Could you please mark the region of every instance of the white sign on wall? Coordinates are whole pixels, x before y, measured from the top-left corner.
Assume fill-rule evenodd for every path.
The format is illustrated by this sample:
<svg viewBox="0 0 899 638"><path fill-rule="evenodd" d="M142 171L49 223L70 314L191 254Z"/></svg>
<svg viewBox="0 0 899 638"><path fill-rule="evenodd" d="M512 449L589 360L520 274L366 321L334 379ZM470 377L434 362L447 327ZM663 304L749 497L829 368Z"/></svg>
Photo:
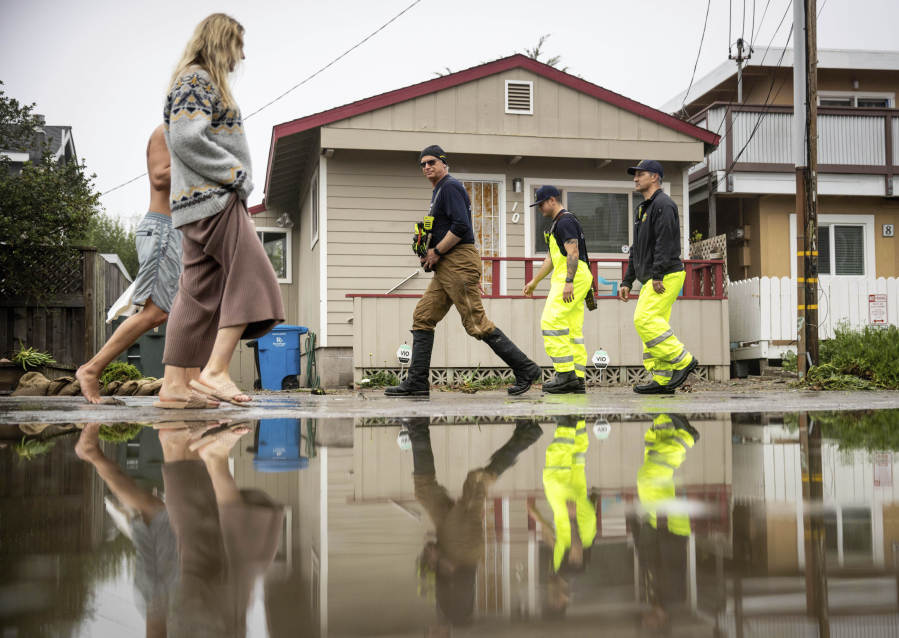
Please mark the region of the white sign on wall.
<svg viewBox="0 0 899 638"><path fill-rule="evenodd" d="M868 294L869 322L870 325L881 325L885 326L888 324L887 301L887 295L881 293L877 294Z"/></svg>

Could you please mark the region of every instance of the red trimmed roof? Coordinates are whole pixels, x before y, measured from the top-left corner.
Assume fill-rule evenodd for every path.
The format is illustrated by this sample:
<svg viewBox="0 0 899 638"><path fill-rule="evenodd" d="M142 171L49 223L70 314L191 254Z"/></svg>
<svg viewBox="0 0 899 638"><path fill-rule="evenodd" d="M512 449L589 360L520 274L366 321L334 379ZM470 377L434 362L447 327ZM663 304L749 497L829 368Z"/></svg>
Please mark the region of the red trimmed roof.
<svg viewBox="0 0 899 638"><path fill-rule="evenodd" d="M266 207L264 202L250 207L249 206L248 211L251 215L255 215L266 211Z"/></svg>
<svg viewBox="0 0 899 638"><path fill-rule="evenodd" d="M718 144L720 136L707 130L592 83L520 54L516 54L508 57L406 87L381 94L274 126L266 177L267 189L275 145L279 139L328 124L443 90L519 67L576 90L714 146Z"/></svg>

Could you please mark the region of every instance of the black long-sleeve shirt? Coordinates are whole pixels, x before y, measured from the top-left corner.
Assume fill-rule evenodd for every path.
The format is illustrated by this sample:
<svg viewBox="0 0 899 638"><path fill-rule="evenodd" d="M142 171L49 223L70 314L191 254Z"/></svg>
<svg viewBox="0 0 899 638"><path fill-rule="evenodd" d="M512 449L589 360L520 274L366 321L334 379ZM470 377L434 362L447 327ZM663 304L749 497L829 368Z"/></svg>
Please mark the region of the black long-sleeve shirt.
<svg viewBox="0 0 899 638"><path fill-rule="evenodd" d="M644 284L650 279L662 280L665 275L685 270L680 257L681 249L680 226L677 206L668 195L659 189L648 200L644 200L636 209L633 234L634 240L629 253L628 269L621 285L631 288L635 278Z"/></svg>
<svg viewBox="0 0 899 638"><path fill-rule="evenodd" d="M475 244L472 222L471 202L463 184L452 176L448 174L436 184L433 189L429 214L434 217L432 236L430 247L435 247L444 237L448 231L461 238L458 244Z"/></svg>

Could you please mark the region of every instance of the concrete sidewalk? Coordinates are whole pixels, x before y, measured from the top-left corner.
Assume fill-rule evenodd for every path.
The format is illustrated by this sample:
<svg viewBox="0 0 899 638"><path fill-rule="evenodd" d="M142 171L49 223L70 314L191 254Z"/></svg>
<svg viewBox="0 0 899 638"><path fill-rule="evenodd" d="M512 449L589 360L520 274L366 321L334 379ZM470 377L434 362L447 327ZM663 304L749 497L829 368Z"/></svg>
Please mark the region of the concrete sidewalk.
<svg viewBox="0 0 899 638"><path fill-rule="evenodd" d="M599 388L590 390L586 395L547 395L535 389L521 397L509 397L505 392L495 391L472 394L433 391L429 399L386 398L380 390L344 392L320 396L287 392L256 395L253 408L243 408L226 405L218 409L188 410L164 410L151 407L156 397L117 397L120 405L90 405L80 397L0 397L0 424L37 423L131 422L150 423L179 420L302 418L338 418L436 416L499 417L549 416L565 414L648 414L664 412L697 413L745 412L770 413L813 411L899 409L899 392L819 392L777 389L740 392L723 389L695 392L682 392L668 396L643 396L635 394L627 388Z"/></svg>

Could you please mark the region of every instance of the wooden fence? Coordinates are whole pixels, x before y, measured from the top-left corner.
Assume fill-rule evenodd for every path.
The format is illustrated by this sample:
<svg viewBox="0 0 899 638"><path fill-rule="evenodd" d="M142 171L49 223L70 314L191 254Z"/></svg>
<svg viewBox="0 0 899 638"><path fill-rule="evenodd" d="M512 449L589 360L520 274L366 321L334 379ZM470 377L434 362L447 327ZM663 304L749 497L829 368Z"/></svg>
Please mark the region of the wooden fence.
<svg viewBox="0 0 899 638"><path fill-rule="evenodd" d="M130 283L116 265L108 263L92 248L74 249L61 260L43 265L44 271L40 275L47 283L48 298L40 303L20 297L0 297L0 356L10 357L21 341L26 346L50 353L61 366L74 367L87 360L102 346L113 331L113 326L105 325L105 316L108 308L124 291Z"/></svg>
<svg viewBox="0 0 899 638"><path fill-rule="evenodd" d="M797 303L796 281L790 278L763 277L731 282L728 291L730 302L729 320L733 359L778 358L788 349L794 350L797 337ZM842 277L824 277L819 281L818 296L819 339L833 338L835 328L842 324L858 329L869 324L869 294L886 294L888 323L899 326L899 279L893 278L870 279Z"/></svg>

